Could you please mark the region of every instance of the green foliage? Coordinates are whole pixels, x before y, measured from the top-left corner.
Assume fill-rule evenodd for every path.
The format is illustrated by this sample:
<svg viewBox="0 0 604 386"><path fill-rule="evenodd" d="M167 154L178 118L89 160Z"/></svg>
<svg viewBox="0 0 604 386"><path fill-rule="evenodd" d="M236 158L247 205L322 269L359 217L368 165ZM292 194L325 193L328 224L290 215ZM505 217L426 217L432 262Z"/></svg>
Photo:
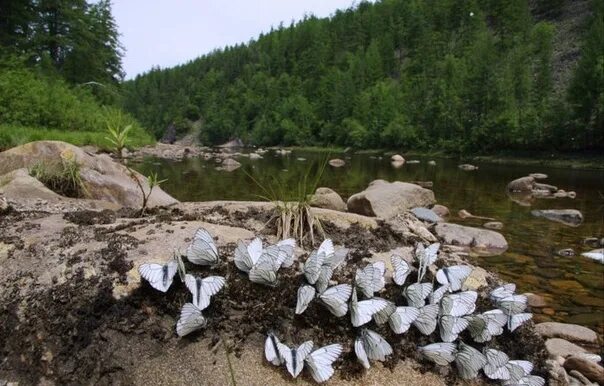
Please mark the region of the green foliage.
<svg viewBox="0 0 604 386"><path fill-rule="evenodd" d="M49 189L63 196L75 198L84 198L87 194L86 190L80 175L80 166L74 158L67 155L62 157L61 161L54 163L37 163L33 165L29 171L30 175L34 177L44 184Z"/></svg>
<svg viewBox="0 0 604 386"><path fill-rule="evenodd" d="M536 22L533 14L542 12L546 2L525 0L429 1L384 0L373 3L364 2L322 20L311 16L289 26L281 26L247 44L227 47L172 69L155 69L125 84L125 108L157 133L180 117L200 116L202 122L201 139L213 145L237 136L258 145L315 145L369 147L435 148L442 145L456 152L490 151L503 148L516 150L565 147L569 129L576 139L576 147L604 147L604 140L595 131L602 127L601 68L602 46L601 13L595 14L570 96L572 115L567 106L556 103L561 97L554 89L552 77L553 26L546 22ZM560 13L564 5L556 0L554 13Z"/></svg>

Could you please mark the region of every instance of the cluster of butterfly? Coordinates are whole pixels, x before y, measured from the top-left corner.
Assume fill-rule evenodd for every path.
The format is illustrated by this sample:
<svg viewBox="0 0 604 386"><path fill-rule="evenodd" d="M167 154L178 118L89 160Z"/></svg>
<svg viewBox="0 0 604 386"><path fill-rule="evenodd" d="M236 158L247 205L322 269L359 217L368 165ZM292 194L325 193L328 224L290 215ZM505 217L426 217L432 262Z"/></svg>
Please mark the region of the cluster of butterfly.
<svg viewBox="0 0 604 386"><path fill-rule="evenodd" d="M420 347L419 352L441 366L455 361L461 377L467 379L476 377L481 368L489 378L502 380L506 384L544 385L543 378L530 375L533 365L525 361L510 361L504 353L490 349L482 353L463 342L457 346L453 343L461 332L468 329L475 342L484 343L503 333L505 327L513 331L533 316L526 312L527 297L515 294L515 284L507 284L492 291L490 296L497 308L480 314L474 314L478 294L474 291L461 291L463 284L472 271L469 266L457 265L443 268L436 271L436 281L441 285L435 290L431 282L421 282L430 266L436 262L440 245L436 243L425 248L420 242L414 252L418 264L417 282L404 287L407 278L414 268L399 256L391 256L394 283L401 287L407 306L398 306L393 302L373 295L384 289L386 268L383 262L371 263L356 271L353 285L332 283L332 276L345 260L348 250L344 248L336 249L328 238L304 261L303 272L306 283L299 288L297 295L296 314L302 314L316 297L335 317L342 317L349 313L353 327L361 327L373 320L379 325L387 323L396 334L404 334L413 325L423 334L430 335L438 328L442 342ZM211 298L225 286L225 278L217 276L202 278L187 274L181 256L177 257L163 265L150 263L139 266L139 273L154 288L163 292L168 290L177 272L192 295L192 301L183 306L176 328L178 336L183 336L204 327L207 322L201 312L209 306ZM239 269L247 274L252 282L269 286L276 286L278 270L282 267L290 267L294 262L295 241L291 238L263 248L261 239L257 238L246 244L241 241L235 251L234 262ZM281 343L275 335L269 334L265 346L265 357L276 366L284 363L292 376L297 378L306 362L314 379L319 383L329 379L333 373L332 364L342 352L342 345L334 344L312 351L313 345L310 341L292 349ZM366 368L370 368L370 360L383 361L393 352L389 343L375 331L362 327L354 343L354 351L360 363ZM204 229L199 228L187 250L186 259L194 264L208 266L219 262L218 251L211 235ZM361 293L364 299L360 300L356 291Z"/></svg>

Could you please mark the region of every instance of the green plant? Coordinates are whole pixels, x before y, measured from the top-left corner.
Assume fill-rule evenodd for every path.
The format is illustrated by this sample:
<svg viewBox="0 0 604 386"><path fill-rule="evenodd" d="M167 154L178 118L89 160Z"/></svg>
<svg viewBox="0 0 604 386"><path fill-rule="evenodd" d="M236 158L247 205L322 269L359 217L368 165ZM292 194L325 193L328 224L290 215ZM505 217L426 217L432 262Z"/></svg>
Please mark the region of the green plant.
<svg viewBox="0 0 604 386"><path fill-rule="evenodd" d="M29 170L29 174L41 182L52 191L67 197L78 198L82 198L88 195L84 184L80 175L80 166L73 156L61 154L61 160L57 162L39 162L33 165Z"/></svg>
<svg viewBox="0 0 604 386"><path fill-rule="evenodd" d="M153 172L147 177L147 181L149 188L146 194L143 185L138 178L131 169L127 168L132 174L133 177L137 183L142 193L143 199L140 215L143 216L146 210L148 203L149 198L154 188L160 186L163 182L167 181L166 179L162 180L159 180L157 173Z"/></svg>
<svg viewBox="0 0 604 386"><path fill-rule="evenodd" d="M117 110L113 110L112 112L107 114L106 122L107 132L110 136L105 137L111 144L119 160L123 157L123 150L129 141L128 135L133 126L131 124L125 125L123 124L124 120L121 111Z"/></svg>
<svg viewBox="0 0 604 386"><path fill-rule="evenodd" d="M310 202L327 165L328 156L321 163L309 165L303 177L297 180L297 183L293 184L273 175L269 181L262 182L246 172L249 178L263 190L264 194L259 197L271 202L276 206L276 214L268 222L276 221L277 237L281 239L293 237L301 244L309 237L311 244L314 244L315 230L324 237L325 233L320 220L312 213Z"/></svg>

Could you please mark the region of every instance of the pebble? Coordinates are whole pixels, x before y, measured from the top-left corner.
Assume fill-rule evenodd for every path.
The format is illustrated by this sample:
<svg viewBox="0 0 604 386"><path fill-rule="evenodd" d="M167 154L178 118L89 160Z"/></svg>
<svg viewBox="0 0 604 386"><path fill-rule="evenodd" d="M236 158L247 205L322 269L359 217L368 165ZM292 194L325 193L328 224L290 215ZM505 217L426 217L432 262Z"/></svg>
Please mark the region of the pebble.
<svg viewBox="0 0 604 386"><path fill-rule="evenodd" d="M571 248L564 248L566 249L562 249L557 252L557 255L563 257L570 257L575 256L575 251Z"/></svg>
<svg viewBox="0 0 604 386"><path fill-rule="evenodd" d="M575 344L563 339L557 338L551 338L546 340L545 345L548 352L550 356L554 358L558 356L567 357L576 354L586 353L585 349Z"/></svg>
<svg viewBox="0 0 604 386"><path fill-rule="evenodd" d="M579 357L571 356L566 359L564 364L564 368L568 371L575 370L579 372L591 381L604 385L604 368L598 364L588 360Z"/></svg>
<svg viewBox="0 0 604 386"><path fill-rule="evenodd" d="M542 308L547 306L547 303L543 297L539 295L532 293L526 293L524 294L527 298L529 306L535 308Z"/></svg>

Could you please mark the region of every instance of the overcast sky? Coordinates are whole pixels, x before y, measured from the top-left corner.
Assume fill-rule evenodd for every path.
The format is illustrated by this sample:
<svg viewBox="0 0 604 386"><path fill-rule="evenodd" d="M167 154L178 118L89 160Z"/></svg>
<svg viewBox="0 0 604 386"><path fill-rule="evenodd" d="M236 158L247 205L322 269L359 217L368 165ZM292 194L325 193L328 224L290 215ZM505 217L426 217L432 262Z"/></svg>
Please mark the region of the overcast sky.
<svg viewBox="0 0 604 386"><path fill-rule="evenodd" d="M168 67L183 63L218 48L242 42L246 42L264 32L269 31L272 26L277 26L282 20L287 26L292 20L299 20L308 12L320 17L328 16L338 9L345 9L353 4L353 0L113 0L113 11L121 36L121 41L126 50L123 63L127 78L131 78L142 72L149 70L152 66Z"/></svg>

